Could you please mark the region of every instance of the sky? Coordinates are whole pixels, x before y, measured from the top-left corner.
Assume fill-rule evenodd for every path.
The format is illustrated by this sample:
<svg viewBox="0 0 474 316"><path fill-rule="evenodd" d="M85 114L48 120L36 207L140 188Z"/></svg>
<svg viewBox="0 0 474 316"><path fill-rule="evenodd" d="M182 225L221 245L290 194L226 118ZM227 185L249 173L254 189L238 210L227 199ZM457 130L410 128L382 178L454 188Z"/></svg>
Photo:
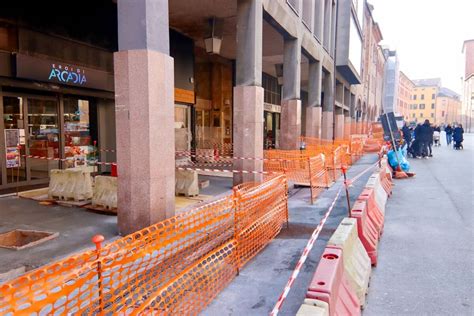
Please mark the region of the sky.
<svg viewBox="0 0 474 316"><path fill-rule="evenodd" d="M373 15L375 20L379 25L384 39L381 44L387 45L392 49L396 49L400 59L400 69L411 79L440 78L443 86L459 93L463 92L461 78L464 74L464 58L462 52L463 41L469 39L474 39L474 0L368 0L374 7Z"/></svg>

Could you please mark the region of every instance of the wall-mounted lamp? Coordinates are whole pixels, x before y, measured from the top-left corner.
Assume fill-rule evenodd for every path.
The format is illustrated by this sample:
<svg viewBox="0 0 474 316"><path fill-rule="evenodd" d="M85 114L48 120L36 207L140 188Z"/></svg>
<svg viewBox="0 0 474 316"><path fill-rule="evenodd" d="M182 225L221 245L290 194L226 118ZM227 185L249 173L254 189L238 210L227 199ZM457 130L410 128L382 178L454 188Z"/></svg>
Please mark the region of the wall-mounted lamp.
<svg viewBox="0 0 474 316"><path fill-rule="evenodd" d="M219 32L218 33L218 29L216 26L216 19L217 18L213 17L209 19L209 23L211 31L210 33L210 37L204 39L205 47L207 53L212 54L220 54L221 45L222 41L222 37L218 36Z"/></svg>

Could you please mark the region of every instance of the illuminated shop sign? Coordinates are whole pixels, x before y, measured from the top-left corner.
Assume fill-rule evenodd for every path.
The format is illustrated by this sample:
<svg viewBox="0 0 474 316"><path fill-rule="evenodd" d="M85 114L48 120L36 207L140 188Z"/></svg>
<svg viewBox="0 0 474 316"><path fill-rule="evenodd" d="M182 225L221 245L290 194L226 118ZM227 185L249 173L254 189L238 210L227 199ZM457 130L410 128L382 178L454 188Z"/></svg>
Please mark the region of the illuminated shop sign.
<svg viewBox="0 0 474 316"><path fill-rule="evenodd" d="M80 68L75 68L72 66L63 65L59 64L53 64L51 65L51 69L48 80L52 81L56 81L62 83L72 83L76 84L83 85L87 82L86 75L84 70Z"/></svg>
<svg viewBox="0 0 474 316"><path fill-rule="evenodd" d="M95 69L47 59L21 54L16 54L16 77L57 84L87 88L109 91L114 91L113 73Z"/></svg>

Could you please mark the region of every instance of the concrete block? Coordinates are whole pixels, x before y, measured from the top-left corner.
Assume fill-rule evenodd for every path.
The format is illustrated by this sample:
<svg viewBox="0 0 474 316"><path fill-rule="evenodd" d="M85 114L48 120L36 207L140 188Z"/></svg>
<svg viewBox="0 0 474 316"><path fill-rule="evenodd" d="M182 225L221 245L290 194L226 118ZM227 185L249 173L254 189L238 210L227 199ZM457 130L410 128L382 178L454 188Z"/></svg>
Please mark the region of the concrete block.
<svg viewBox="0 0 474 316"><path fill-rule="evenodd" d="M193 170L176 170L176 194L182 194L186 196L195 196L199 195L199 188L198 175L197 171Z"/></svg>
<svg viewBox="0 0 474 316"><path fill-rule="evenodd" d="M95 178L94 195L93 193L92 204L95 206L101 206L107 209L117 209L117 178L108 176L96 176Z"/></svg>

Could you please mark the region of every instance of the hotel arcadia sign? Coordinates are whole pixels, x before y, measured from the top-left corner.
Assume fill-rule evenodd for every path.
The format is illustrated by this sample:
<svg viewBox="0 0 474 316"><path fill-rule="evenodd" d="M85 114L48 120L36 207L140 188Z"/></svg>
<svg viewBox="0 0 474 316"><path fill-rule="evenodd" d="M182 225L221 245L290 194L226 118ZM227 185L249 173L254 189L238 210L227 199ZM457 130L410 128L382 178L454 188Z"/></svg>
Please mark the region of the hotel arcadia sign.
<svg viewBox="0 0 474 316"><path fill-rule="evenodd" d="M95 69L83 67L71 64L20 54L16 54L16 76L19 78L29 79L57 84L96 89L108 91L114 91L113 73L111 73Z"/></svg>
<svg viewBox="0 0 474 316"><path fill-rule="evenodd" d="M48 80L66 84L71 83L80 85L84 86L87 81L86 75L84 69L79 68L75 68L72 66L52 63L51 68L50 74Z"/></svg>

